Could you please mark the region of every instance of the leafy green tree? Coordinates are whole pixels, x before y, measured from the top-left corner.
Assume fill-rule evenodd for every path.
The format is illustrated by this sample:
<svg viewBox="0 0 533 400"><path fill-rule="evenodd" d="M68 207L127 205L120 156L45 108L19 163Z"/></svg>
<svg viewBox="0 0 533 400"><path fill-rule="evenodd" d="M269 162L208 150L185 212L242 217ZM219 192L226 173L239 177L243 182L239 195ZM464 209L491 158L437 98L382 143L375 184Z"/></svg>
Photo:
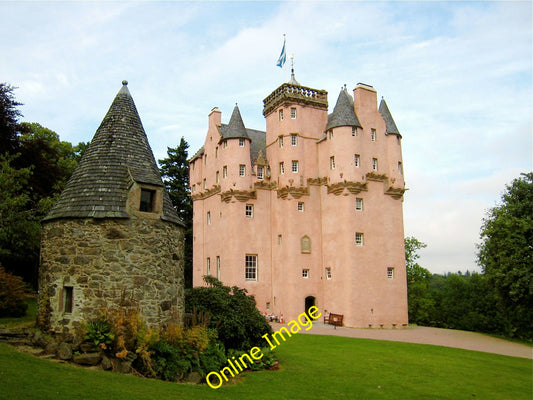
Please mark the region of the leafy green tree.
<svg viewBox="0 0 533 400"><path fill-rule="evenodd" d="M427 244L421 242L417 239L413 237L408 237L404 239L407 274L408 298L408 313L410 322L422 325L432 325L434 310L434 302L429 290L429 285L431 274L428 270L422 267L416 262L419 258L418 250L425 248Z"/></svg>
<svg viewBox="0 0 533 400"><path fill-rule="evenodd" d="M182 136L179 146L175 148L167 147L167 153L168 157L159 161L161 174L167 190L169 193L173 205L177 211L179 216L186 225L185 239L184 258L185 284L187 288L192 287L192 212L193 208L190 194L189 181L188 144Z"/></svg>
<svg viewBox="0 0 533 400"><path fill-rule="evenodd" d="M18 139L19 129L18 118L22 116L21 112L16 108L22 104L16 101L14 97L14 87L6 83L0 83L0 154L8 153L13 154L15 153L18 147Z"/></svg>
<svg viewBox="0 0 533 400"><path fill-rule="evenodd" d="M531 338L533 333L533 190L533 171L522 175L506 186L501 205L492 208L483 222L481 229L481 243L478 248L478 261L489 281L496 289L507 312L513 327L510 333L518 336Z"/></svg>
<svg viewBox="0 0 533 400"><path fill-rule="evenodd" d="M217 329L219 338L227 350L232 349L247 351L254 346L262 347L264 343L263 334L272 333L272 329L257 309L254 297L248 294L245 289L224 286L216 278L209 276L204 276L204 280L210 286L198 287L186 290L186 298L185 303L186 313L194 310L208 312L210 316L209 328Z"/></svg>

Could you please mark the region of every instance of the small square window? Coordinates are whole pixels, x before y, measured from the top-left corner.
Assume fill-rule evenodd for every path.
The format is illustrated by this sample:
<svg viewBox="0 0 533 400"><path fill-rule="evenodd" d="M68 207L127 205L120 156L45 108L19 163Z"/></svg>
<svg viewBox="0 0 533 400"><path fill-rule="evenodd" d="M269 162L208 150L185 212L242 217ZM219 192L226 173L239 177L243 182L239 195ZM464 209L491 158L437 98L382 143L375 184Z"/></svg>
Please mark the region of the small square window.
<svg viewBox="0 0 533 400"><path fill-rule="evenodd" d="M354 157L354 163L355 167L360 167L360 156L359 154L355 154Z"/></svg>
<svg viewBox="0 0 533 400"><path fill-rule="evenodd" d="M245 213L246 217L249 218L253 218L254 208L253 204L246 204Z"/></svg>
<svg viewBox="0 0 533 400"><path fill-rule="evenodd" d="M227 178L227 166L223 166L223 178Z"/></svg>
<svg viewBox="0 0 533 400"><path fill-rule="evenodd" d="M139 211L148 212L153 212L155 195L155 190L141 189Z"/></svg>
<svg viewBox="0 0 533 400"><path fill-rule="evenodd" d="M355 207L357 211L362 211L363 209L363 199L361 198L356 198L356 207Z"/></svg>
<svg viewBox="0 0 533 400"><path fill-rule="evenodd" d="M248 281L257 281L257 255L246 255L245 258L245 279Z"/></svg>
<svg viewBox="0 0 533 400"><path fill-rule="evenodd" d="M377 158L373 158L372 161L372 167L373 171L378 171L378 160Z"/></svg>
<svg viewBox="0 0 533 400"><path fill-rule="evenodd" d="M291 134L291 144L292 146L296 146L297 145L298 137L296 134Z"/></svg>
<svg viewBox="0 0 533 400"><path fill-rule="evenodd" d="M387 275L388 279L394 279L394 268L387 268Z"/></svg>
<svg viewBox="0 0 533 400"><path fill-rule="evenodd" d="M245 142L244 138L239 138L239 145L240 147L244 147L245 146Z"/></svg>
<svg viewBox="0 0 533 400"><path fill-rule="evenodd" d="M357 232L355 235L355 244L358 246L363 246L364 242L364 234L362 233Z"/></svg>
<svg viewBox="0 0 533 400"><path fill-rule="evenodd" d="M299 169L299 164L298 160L293 160L292 163L292 172L294 173L298 173Z"/></svg>
<svg viewBox="0 0 533 400"><path fill-rule="evenodd" d="M309 279L309 269L302 269L302 277L307 279L308 277Z"/></svg>
<svg viewBox="0 0 533 400"><path fill-rule="evenodd" d="M284 174L284 163L282 162L281 161L279 165L280 169L280 174Z"/></svg>
<svg viewBox="0 0 533 400"><path fill-rule="evenodd" d="M284 144L283 137L284 136L279 136L278 139L280 149L281 147L282 149Z"/></svg>
<svg viewBox="0 0 533 400"><path fill-rule="evenodd" d="M239 166L239 175L240 177L244 177L246 174L246 166L242 164L240 165Z"/></svg>
<svg viewBox="0 0 533 400"><path fill-rule="evenodd" d="M304 202L298 202L298 211L303 212L304 210Z"/></svg>
<svg viewBox="0 0 533 400"><path fill-rule="evenodd" d="M332 277L331 269L332 268L328 267L326 269L326 279L330 280Z"/></svg>
<svg viewBox="0 0 533 400"><path fill-rule="evenodd" d="M283 110L281 110L283 109L279 110L279 120L282 121L284 119Z"/></svg>
<svg viewBox="0 0 533 400"><path fill-rule="evenodd" d="M63 291L63 312L66 313L72 313L73 309L73 287L68 286L64 286Z"/></svg>
<svg viewBox="0 0 533 400"><path fill-rule="evenodd" d="M336 157L332 156L330 158L330 169L333 170L335 169L335 158Z"/></svg>
<svg viewBox="0 0 533 400"><path fill-rule="evenodd" d="M258 166L257 169L257 178L261 180L264 179L264 167L260 166Z"/></svg>
<svg viewBox="0 0 533 400"><path fill-rule="evenodd" d="M296 119L296 108L291 108L291 119Z"/></svg>
<svg viewBox="0 0 533 400"><path fill-rule="evenodd" d="M371 141L376 141L376 129L371 129Z"/></svg>

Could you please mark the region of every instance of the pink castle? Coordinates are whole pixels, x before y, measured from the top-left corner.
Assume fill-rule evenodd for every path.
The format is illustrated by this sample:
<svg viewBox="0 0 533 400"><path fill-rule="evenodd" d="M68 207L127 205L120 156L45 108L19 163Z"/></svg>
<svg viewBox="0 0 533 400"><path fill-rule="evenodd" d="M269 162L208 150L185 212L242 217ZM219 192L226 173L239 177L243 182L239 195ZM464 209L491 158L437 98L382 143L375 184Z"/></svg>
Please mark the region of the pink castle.
<svg viewBox="0 0 533 400"><path fill-rule="evenodd" d="M290 81L281 85L264 100L265 132L246 128L236 105L228 124L221 124L221 111L215 107L209 115L209 125L204 146L190 159L190 181L194 209L193 232L193 286L203 285L203 275L214 275L226 285L244 288L255 297L259 311L292 320L312 306L317 306L324 316L331 312L344 315L344 325L355 327L399 327L408 323L402 201L405 188L402 164L401 136L383 99L377 108L377 92L372 86L360 83L355 87L352 98L344 86L340 93L332 113L328 115L327 92L299 85L293 74Z"/></svg>

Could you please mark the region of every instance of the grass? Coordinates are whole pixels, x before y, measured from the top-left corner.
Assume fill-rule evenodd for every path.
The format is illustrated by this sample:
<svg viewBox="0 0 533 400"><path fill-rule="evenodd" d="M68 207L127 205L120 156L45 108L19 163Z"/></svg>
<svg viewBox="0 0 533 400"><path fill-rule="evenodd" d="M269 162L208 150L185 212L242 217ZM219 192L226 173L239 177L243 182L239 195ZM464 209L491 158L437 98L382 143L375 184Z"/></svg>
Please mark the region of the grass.
<svg viewBox="0 0 533 400"><path fill-rule="evenodd" d="M532 384L531 379L532 367L531 360L437 346L316 335L295 335L276 348L282 367L277 371L267 371L241 374L217 390L212 389L205 385L176 384L95 370L90 370L40 359L17 351L5 344L0 344L0 399L130 399L134 400L195 399L331 399L335 398L358 399L514 399L531 399Z"/></svg>
<svg viewBox="0 0 533 400"><path fill-rule="evenodd" d="M29 297L26 301L28 305L27 311L25 316L16 318L14 317L8 317L0 318L0 328L4 327L9 326L10 329L22 327L31 326L35 323L36 319L37 310L36 299L35 297Z"/></svg>

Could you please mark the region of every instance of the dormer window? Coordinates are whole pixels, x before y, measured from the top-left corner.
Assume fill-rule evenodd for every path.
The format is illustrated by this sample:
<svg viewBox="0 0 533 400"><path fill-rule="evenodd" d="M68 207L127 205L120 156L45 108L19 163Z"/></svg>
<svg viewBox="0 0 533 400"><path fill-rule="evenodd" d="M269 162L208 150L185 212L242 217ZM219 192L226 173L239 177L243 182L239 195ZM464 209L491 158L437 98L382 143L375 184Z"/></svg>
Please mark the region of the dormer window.
<svg viewBox="0 0 533 400"><path fill-rule="evenodd" d="M141 188L140 205L139 210L145 212L153 212L154 207L155 191L156 190L142 189Z"/></svg>
<svg viewBox="0 0 533 400"><path fill-rule="evenodd" d="M240 147L244 147L245 145L245 143L244 138L239 138L239 145Z"/></svg>

